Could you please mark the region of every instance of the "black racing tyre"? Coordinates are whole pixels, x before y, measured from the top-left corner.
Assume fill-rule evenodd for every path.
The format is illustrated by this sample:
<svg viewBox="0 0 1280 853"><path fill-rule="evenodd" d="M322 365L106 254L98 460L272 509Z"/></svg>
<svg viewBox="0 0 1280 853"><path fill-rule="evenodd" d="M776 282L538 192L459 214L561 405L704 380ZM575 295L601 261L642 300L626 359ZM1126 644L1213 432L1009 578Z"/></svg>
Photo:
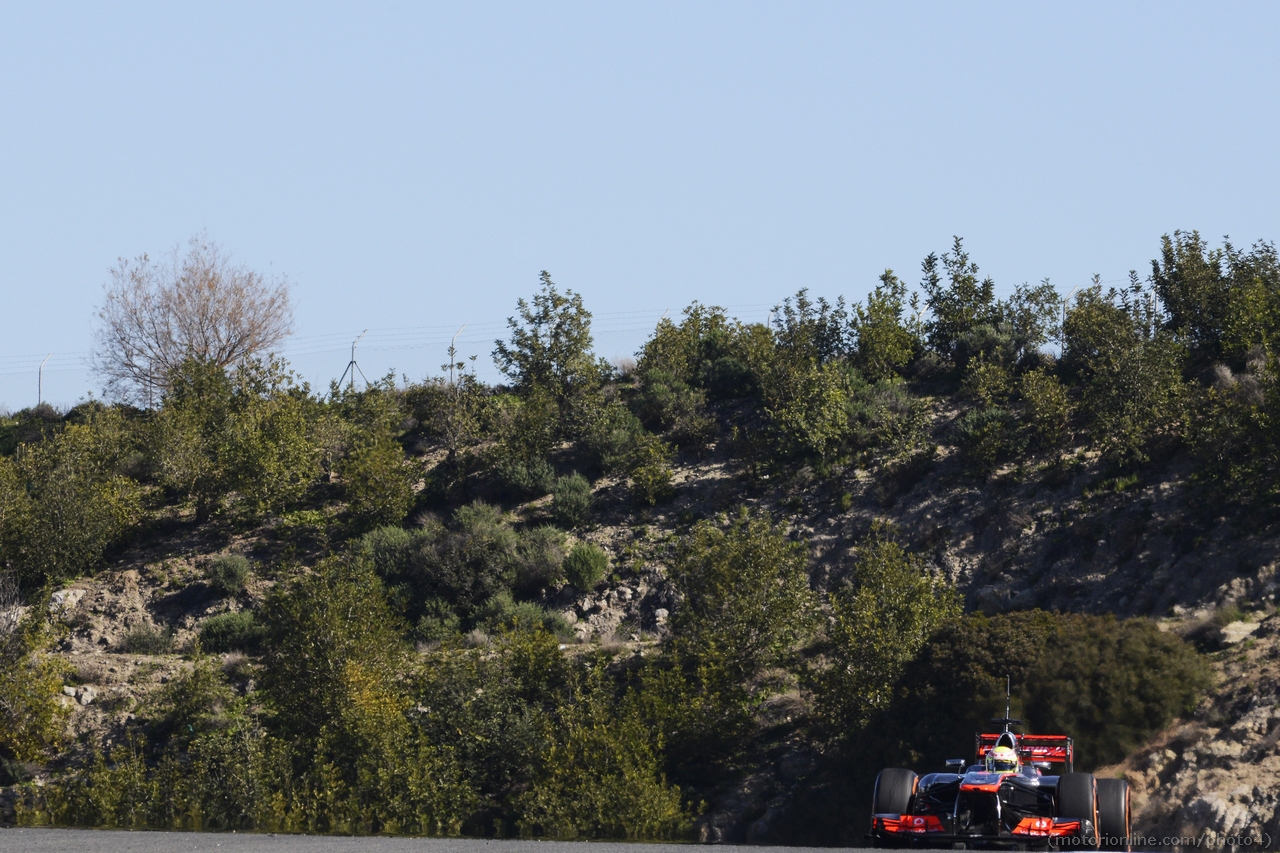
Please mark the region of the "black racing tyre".
<svg viewBox="0 0 1280 853"><path fill-rule="evenodd" d="M1057 788L1057 816L1081 820L1088 820L1093 828L1093 836L1085 842L1085 846L1097 847L1098 816L1097 799L1097 784L1094 775L1083 773L1068 773L1060 775Z"/></svg>
<svg viewBox="0 0 1280 853"><path fill-rule="evenodd" d="M909 813L918 778L916 773L911 770L902 768L883 769L877 777L873 798L872 814L891 814L900 815Z"/></svg>
<svg viewBox="0 0 1280 853"><path fill-rule="evenodd" d="M1096 780L1098 825L1102 849L1113 851L1129 851L1130 817L1130 794L1128 782L1121 779L1102 778Z"/></svg>

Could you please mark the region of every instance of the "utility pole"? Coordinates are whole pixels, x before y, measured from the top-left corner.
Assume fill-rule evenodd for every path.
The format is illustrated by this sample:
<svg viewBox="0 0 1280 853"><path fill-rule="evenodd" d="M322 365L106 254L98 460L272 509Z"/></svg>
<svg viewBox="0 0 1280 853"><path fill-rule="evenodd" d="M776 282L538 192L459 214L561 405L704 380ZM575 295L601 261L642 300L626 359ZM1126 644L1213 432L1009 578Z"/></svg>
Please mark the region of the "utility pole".
<svg viewBox="0 0 1280 853"><path fill-rule="evenodd" d="M450 384L454 389L456 398L458 389L454 380L454 371L456 360L456 339L465 328L465 323L455 334L451 340L451 344L449 350L450 364L449 362L450 380Z"/></svg>
<svg viewBox="0 0 1280 853"><path fill-rule="evenodd" d="M46 358L42 361L38 370L38 406L43 402L42 385L42 378L43 368L51 356L51 353L46 355Z"/></svg>
<svg viewBox="0 0 1280 853"><path fill-rule="evenodd" d="M1065 355L1065 314L1071 298L1080 288L1076 287L1071 290L1062 301L1061 306L1061 313L1059 331L1060 355ZM1097 276L1094 278L1096 283Z"/></svg>
<svg viewBox="0 0 1280 853"><path fill-rule="evenodd" d="M353 342L351 348L351 357L349 362L337 384L340 388L342 382L346 377L348 372L351 372L350 387L354 388L354 377L358 371L368 387L369 384L367 379L358 365L355 358L356 347L359 341L368 331L366 328Z"/></svg>

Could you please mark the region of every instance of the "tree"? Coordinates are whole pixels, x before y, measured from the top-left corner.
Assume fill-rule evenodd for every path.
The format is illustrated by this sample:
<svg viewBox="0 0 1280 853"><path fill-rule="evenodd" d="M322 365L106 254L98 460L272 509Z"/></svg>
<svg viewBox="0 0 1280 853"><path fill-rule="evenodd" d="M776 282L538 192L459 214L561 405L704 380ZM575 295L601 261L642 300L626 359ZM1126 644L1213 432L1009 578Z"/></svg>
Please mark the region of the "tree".
<svg viewBox="0 0 1280 853"><path fill-rule="evenodd" d="M107 394L141 405L152 405L155 395L166 395L173 371L191 357L225 369L250 356L268 351L292 331L292 310L286 280L270 280L244 266L234 265L229 254L203 234L191 238L185 256L175 247L164 262L154 262L145 253L132 261L120 259L112 271L104 302L98 312L97 347L94 357L95 370L103 378Z"/></svg>
<svg viewBox="0 0 1280 853"><path fill-rule="evenodd" d="M906 304L906 286L889 268L880 277L880 283L868 296L865 308L860 304L853 305L850 326L856 344L853 355L854 363L869 381L874 382L894 376L916 356L922 344L919 329L910 321L904 321L903 315Z"/></svg>
<svg viewBox="0 0 1280 853"><path fill-rule="evenodd" d="M54 638L49 624L43 617L47 599L34 601L24 614L16 578L0 570L0 785L12 783L12 761L33 761L44 757L47 750L61 739L66 713L57 701L67 665L58 658L43 654Z"/></svg>
<svg viewBox="0 0 1280 853"><path fill-rule="evenodd" d="M35 589L45 583L79 575L91 567L126 530L138 511L139 489L133 480L116 474L109 463L110 454L93 424L72 424L43 442L20 445L13 459L0 459L0 560L15 567L24 586Z"/></svg>
<svg viewBox="0 0 1280 853"><path fill-rule="evenodd" d="M998 319L993 280L989 278L978 280L978 266L971 262L960 237L955 237L951 253L945 253L940 257L931 253L922 263L923 278L921 284L931 316L925 325L930 347L944 360L955 362L957 354L957 345L964 334L979 325L994 324ZM948 281L944 284L938 268L940 259Z"/></svg>
<svg viewBox="0 0 1280 853"><path fill-rule="evenodd" d="M1280 266L1274 245L1261 241L1246 252L1226 242L1222 248L1210 249L1198 232L1175 232L1162 238L1161 258L1152 261L1151 282L1167 315L1165 325L1189 351L1193 364L1202 365L1223 359L1240 365L1250 349L1269 343L1280 318Z"/></svg>
<svg viewBox="0 0 1280 853"><path fill-rule="evenodd" d="M570 398L583 389L594 387L601 377L601 368L592 353L591 314L585 309L581 295L569 290L561 294L546 270L541 275L541 290L533 296L531 304L520 298L517 303L519 318L508 318L511 335L510 343L498 340L493 355L497 366L516 383L517 389L523 393L535 388L542 388L552 393L563 409Z"/></svg>
<svg viewBox="0 0 1280 853"><path fill-rule="evenodd" d="M251 514L282 508L301 496L318 472L318 450L308 436L310 415L314 407L305 386L298 387L280 361L247 360L232 376L214 363L187 360L170 377L170 393L156 418L158 476L162 483L195 501L198 521L205 521L234 491L242 509Z"/></svg>
<svg viewBox="0 0 1280 853"><path fill-rule="evenodd" d="M277 723L286 735L308 738L316 738L327 725L341 727L352 679L371 680L384 692L394 692L409 652L402 639L401 624L386 603L382 583L369 565L360 557L330 558L290 588L277 587L265 605L266 619L271 632L264 661L263 689L276 714Z"/></svg>
<svg viewBox="0 0 1280 853"><path fill-rule="evenodd" d="M1184 350L1167 330L1161 328L1161 316L1152 295L1142 289L1133 272L1128 290L1103 292L1098 283L1079 293L1064 322L1064 369L1084 380L1085 392L1082 407L1091 422L1091 437L1109 461L1124 466L1146 462L1151 439L1174 432L1184 408L1185 388L1181 378Z"/></svg>
<svg viewBox="0 0 1280 853"><path fill-rule="evenodd" d="M886 526L877 525L859 549L854 586L831 594L832 621L831 625L832 665L818 677L817 703L821 714L839 731L849 731L865 725L875 712L889 706L893 685L936 629L960 615L960 601L953 587L943 578L929 571L922 558L903 549Z"/></svg>
<svg viewBox="0 0 1280 853"><path fill-rule="evenodd" d="M765 669L782 663L809 636L817 615L817 601L809 586L806 549L764 518L742 512L723 527L709 520L699 522L682 542L669 574L678 596L663 656L646 667L641 677L641 703L657 737L665 739L669 771L681 781L704 780L714 774L714 767L743 749L753 726L752 707L767 695L749 684Z"/></svg>

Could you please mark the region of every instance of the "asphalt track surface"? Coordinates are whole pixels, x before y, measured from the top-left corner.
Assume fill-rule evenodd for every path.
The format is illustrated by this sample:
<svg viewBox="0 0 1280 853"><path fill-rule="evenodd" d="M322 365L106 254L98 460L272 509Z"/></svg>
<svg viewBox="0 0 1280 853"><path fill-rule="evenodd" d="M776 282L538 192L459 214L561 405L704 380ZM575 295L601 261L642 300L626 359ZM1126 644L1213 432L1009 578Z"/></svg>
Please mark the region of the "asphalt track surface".
<svg viewBox="0 0 1280 853"><path fill-rule="evenodd" d="M138 831L10 828L0 830L0 851L36 851L40 853L167 853L171 851L211 851L215 853L395 853L568 853L691 853L690 848L697 845L466 839L314 836L243 833L186 833ZM805 850L806 848L716 845L717 852L746 851L762 853Z"/></svg>

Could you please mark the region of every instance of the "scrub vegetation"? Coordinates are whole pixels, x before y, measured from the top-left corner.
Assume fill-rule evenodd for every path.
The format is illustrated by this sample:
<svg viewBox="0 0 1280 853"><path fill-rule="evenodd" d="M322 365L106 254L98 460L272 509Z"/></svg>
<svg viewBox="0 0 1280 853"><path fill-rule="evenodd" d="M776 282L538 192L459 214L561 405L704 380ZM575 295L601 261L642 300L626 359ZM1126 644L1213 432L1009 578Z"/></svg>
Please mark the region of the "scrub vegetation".
<svg viewBox="0 0 1280 853"><path fill-rule="evenodd" d="M1062 482L1090 465L1089 495L1118 496L1176 458L1203 501L1248 516L1275 510L1280 464L1280 262L1271 243L1213 248L1193 232L1163 238L1149 275L1116 290L1096 282L1065 300L1048 281L998 296L960 242L924 260L918 291L887 270L864 302L827 301L803 289L782 301L766 323L745 322L698 302L659 324L624 371L595 355L585 300L544 275L493 352L506 383L482 384L452 352L440 378L313 390L262 348L237 350L233 361L169 340L160 377L131 353L103 352L122 401L26 410L0 420L0 785L10 785L16 821L37 824L329 832L717 839L722 794L782 755L806 757L765 840L844 843L879 766L939 763L1003 708L1005 676L1030 729L1073 732L1085 768L1121 760L1212 689L1207 656L1149 618L1007 606L983 613L925 540L891 518L893 503L946 461L949 478L997 505L1010 478ZM141 673L145 656L172 664L174 675L136 699L118 698L97 730L74 738L67 719L94 700L65 651L92 633L61 591L130 571L165 592L144 621L122 626L107 650ZM859 482L885 512L850 539L850 560L820 570L801 515L847 513ZM121 268L130 302L109 302L107 346L129 346L125 307L146 308L154 267ZM628 599L635 618L608 631L582 630L588 615ZM288 295L272 284L263 304L285 310ZM233 270L239 286L267 287L248 272Z"/></svg>

